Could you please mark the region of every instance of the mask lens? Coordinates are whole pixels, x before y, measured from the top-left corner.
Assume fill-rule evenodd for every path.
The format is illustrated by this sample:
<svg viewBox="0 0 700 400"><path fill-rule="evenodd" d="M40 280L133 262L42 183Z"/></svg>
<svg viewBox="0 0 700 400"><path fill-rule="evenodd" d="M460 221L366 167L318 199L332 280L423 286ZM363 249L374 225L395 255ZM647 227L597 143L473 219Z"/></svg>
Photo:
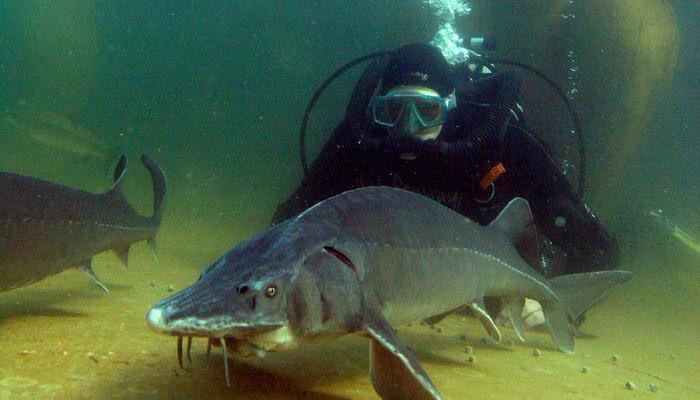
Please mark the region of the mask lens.
<svg viewBox="0 0 700 400"><path fill-rule="evenodd" d="M442 122L442 107L440 103L440 99L416 99L415 104L415 108L418 115L422 122L427 125L431 125Z"/></svg>
<svg viewBox="0 0 700 400"><path fill-rule="evenodd" d="M395 125L401 116L404 108L404 102L399 99L385 98L378 98L374 105L374 117L377 122L387 125Z"/></svg>

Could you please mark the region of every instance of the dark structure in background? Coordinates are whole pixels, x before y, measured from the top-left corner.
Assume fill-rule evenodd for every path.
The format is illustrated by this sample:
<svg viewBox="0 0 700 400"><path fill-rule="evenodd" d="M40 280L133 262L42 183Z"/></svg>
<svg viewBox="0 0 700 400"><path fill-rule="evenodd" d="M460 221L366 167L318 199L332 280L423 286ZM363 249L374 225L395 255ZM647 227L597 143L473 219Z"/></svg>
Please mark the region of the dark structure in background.
<svg viewBox="0 0 700 400"><path fill-rule="evenodd" d="M606 217L619 212L617 200L629 194L621 191L635 186L621 185L638 161L640 148L650 140L648 126L656 115L657 106L668 99L667 93L676 68L679 45L678 24L670 1L642 0L637 1L611 0L576 1L570 4L570 0L551 0L534 2L471 0L472 13L458 22L464 36L482 35L495 37L499 44L498 53L537 67L555 80L565 85L570 74L571 61L569 51L573 49L576 62L577 92L574 96L574 103L582 116L589 161L587 173L588 190L585 197ZM558 156L565 152L564 148L572 140L564 135L570 127L560 101L534 77L526 80L523 90L524 106L532 117L527 121L534 130L542 134Z"/></svg>

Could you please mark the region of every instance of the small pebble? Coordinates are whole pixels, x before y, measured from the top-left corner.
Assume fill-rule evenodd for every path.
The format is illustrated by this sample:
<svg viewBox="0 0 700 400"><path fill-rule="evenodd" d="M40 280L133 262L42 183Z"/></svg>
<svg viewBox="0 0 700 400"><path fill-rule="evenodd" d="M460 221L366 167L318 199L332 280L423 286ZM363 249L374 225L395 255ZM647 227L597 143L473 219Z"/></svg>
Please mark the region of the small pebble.
<svg viewBox="0 0 700 400"><path fill-rule="evenodd" d="M536 357L540 357L541 356L541 352L538 348L534 349L532 354Z"/></svg>
<svg viewBox="0 0 700 400"><path fill-rule="evenodd" d="M629 381L625 383L625 388L629 390L634 390L636 389L636 385L633 382Z"/></svg>
<svg viewBox="0 0 700 400"><path fill-rule="evenodd" d="M583 367L582 367L580 371L583 373L590 373L591 369L590 367L585 366Z"/></svg>
<svg viewBox="0 0 700 400"><path fill-rule="evenodd" d="M466 341L466 335L463 333L461 333L458 337L460 340L465 341Z"/></svg>
<svg viewBox="0 0 700 400"><path fill-rule="evenodd" d="M471 346L467 346L464 351L464 352L468 354L472 354L473 352L473 347Z"/></svg>
<svg viewBox="0 0 700 400"><path fill-rule="evenodd" d="M156 286L155 281L151 280L149 284L151 287L155 287Z"/></svg>
<svg viewBox="0 0 700 400"><path fill-rule="evenodd" d="M658 392L658 388L657 385L652 383L653 384L649 384L649 390L652 392Z"/></svg>
<svg viewBox="0 0 700 400"><path fill-rule="evenodd" d="M24 350L20 352L20 354L25 356L28 355L34 354L37 352L33 350Z"/></svg>
<svg viewBox="0 0 700 400"><path fill-rule="evenodd" d="M88 358L95 362L95 363L99 363L99 360L95 354L91 352L90 352L86 354Z"/></svg>
<svg viewBox="0 0 700 400"><path fill-rule="evenodd" d="M474 364L476 361L476 359L473 355L469 355L467 359L467 362L471 364Z"/></svg>
<svg viewBox="0 0 700 400"><path fill-rule="evenodd" d="M611 361L616 362L621 360L621 356L616 354L613 354L611 357Z"/></svg>
<svg viewBox="0 0 700 400"><path fill-rule="evenodd" d="M174 291L174 286L171 284L167 286L166 289L169 293L170 292Z"/></svg>
<svg viewBox="0 0 700 400"><path fill-rule="evenodd" d="M63 351L62 355L63 354L65 356L67 356L69 354L68 351Z"/></svg>

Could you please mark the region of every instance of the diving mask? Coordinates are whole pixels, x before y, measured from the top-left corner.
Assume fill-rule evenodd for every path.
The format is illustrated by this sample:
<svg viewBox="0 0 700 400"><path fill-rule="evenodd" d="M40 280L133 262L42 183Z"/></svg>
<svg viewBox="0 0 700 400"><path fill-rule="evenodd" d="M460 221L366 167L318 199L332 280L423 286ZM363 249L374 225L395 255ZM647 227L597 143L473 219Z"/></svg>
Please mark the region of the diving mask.
<svg viewBox="0 0 700 400"><path fill-rule="evenodd" d="M433 95L414 93L390 93L386 95L380 95L376 96L371 100L370 105L374 121L383 126L394 128L401 124L402 119L406 121L411 125L415 125L417 129L424 129L438 126L444 124L447 118L448 111L456 108L456 97L454 92L445 99L437 95Z"/></svg>

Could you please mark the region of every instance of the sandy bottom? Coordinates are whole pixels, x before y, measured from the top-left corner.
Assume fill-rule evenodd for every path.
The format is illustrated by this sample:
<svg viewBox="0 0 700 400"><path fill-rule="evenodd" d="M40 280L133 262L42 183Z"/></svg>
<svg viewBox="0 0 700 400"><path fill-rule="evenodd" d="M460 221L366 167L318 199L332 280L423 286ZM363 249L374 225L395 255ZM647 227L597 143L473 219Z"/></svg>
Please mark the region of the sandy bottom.
<svg viewBox="0 0 700 400"><path fill-rule="evenodd" d="M0 399L353 399L377 399L368 377L368 340L354 335L326 344L308 345L294 351L274 353L261 360L232 362L231 387L226 385L221 354L213 352L207 366L205 340L194 341L191 365L178 368L175 338L154 334L145 325L145 313L154 302L168 295L168 284L179 290L195 280L200 269L218 256L216 251L198 249L188 235L189 248L175 241L160 247L160 260L156 263L144 243L133 246L129 267L126 271L111 253L96 256L95 269L112 291L107 295L79 272L68 271L26 288L0 293ZM433 329L417 324L399 328L400 336L414 351L445 399L612 399L641 398L700 399L699 327L700 269L695 266L625 266L636 273L635 279L609 297L588 318L577 341L576 356L559 353L546 333L530 332L527 343L518 343L510 329L503 329L507 339L501 344L492 343L476 320L462 316L451 316ZM467 362L466 346L473 346L474 363ZM628 390L625 382L632 382L637 388ZM619 361L610 361L613 354L619 355ZM659 390L654 392L649 389L652 384Z"/></svg>

